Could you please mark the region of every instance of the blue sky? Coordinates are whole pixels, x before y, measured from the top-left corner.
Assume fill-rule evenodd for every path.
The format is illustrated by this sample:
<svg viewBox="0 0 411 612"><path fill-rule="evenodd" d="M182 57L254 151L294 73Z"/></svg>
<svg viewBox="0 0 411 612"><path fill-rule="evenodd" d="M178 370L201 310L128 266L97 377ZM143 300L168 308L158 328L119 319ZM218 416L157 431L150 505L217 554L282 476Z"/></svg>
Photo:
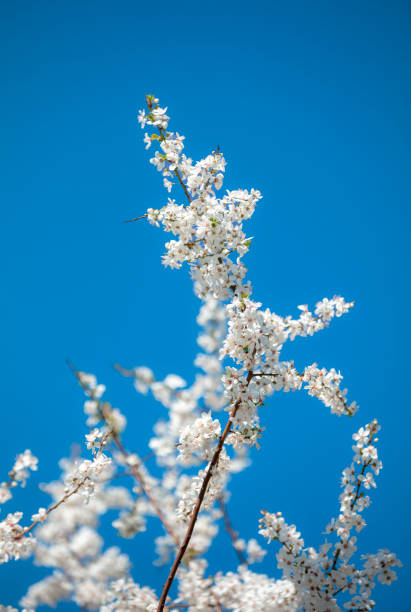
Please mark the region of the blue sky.
<svg viewBox="0 0 411 612"><path fill-rule="evenodd" d="M0 11L1 85L1 241L2 277L1 328L2 418L0 453L3 480L16 454L28 447L40 458L40 469L17 500L30 516L45 500L35 486L58 475L57 460L86 433L82 409L82 395L64 361L69 357L79 369L95 373L108 387L107 397L129 417L127 444L144 454L153 423L164 410L148 398L141 398L111 367L115 360L127 366L147 364L162 376L172 371L192 380L198 305L186 270L173 271L160 266L165 235L146 223L123 225L122 221L164 204L167 196L144 148L135 117L146 93L155 93L169 109L172 128L186 135L186 149L196 159L219 146L228 160L225 187L259 188L264 197L246 232L256 238L246 260L256 299L281 315L297 314L296 306L339 294L356 303L354 310L312 339L299 339L288 346L283 357L295 359L298 367L314 362L341 370L351 398L361 405L354 419L339 419L307 394L276 394L261 414L266 430L253 467L233 480L231 512L235 526L246 539L256 535L260 508L281 512L301 530L307 545L317 545L329 517L337 515L340 472L351 460L351 434L376 416L381 422L380 453L384 466L366 516L368 527L358 536L362 553L390 547L404 562L397 584L374 591L379 612L409 607L410 552L409 335L410 123L410 5L406 2L235 2L181 3L75 2L2 2ZM14 604L43 571L26 563L0 567L1 604ZM159 587L166 571L153 568L137 553L151 541L146 533L125 547L133 558L135 580ZM235 559L223 533L210 553L211 571L233 569ZM274 548L256 570L274 574Z"/></svg>

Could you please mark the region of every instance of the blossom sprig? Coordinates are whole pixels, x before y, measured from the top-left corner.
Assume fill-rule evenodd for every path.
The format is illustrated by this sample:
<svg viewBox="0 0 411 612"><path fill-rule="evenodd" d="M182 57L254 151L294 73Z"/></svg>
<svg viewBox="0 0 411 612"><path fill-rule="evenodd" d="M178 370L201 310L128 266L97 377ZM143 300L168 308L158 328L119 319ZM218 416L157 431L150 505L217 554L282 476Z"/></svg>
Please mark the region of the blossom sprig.
<svg viewBox="0 0 411 612"><path fill-rule="evenodd" d="M364 509L368 508L371 502L370 497L364 491L376 486L374 475L378 475L382 467L382 463L379 459L377 449L375 445L378 440L376 434L381 429L376 419L352 435L356 443L353 447L354 453L353 463L343 471L342 480L343 491L340 496L340 513L337 519L332 521L326 528L326 533L335 532L340 540L335 546L335 552L332 566L334 570L340 557L346 562L356 550L356 538L350 535L353 528L358 532L362 530L366 524L362 516ZM356 472L355 465L361 467Z"/></svg>
<svg viewBox="0 0 411 612"><path fill-rule="evenodd" d="M297 306L301 312L299 319L286 318L286 325L290 339L293 340L297 336L310 336L328 326L331 321L334 317L340 317L347 312L354 306L354 302L346 302L342 296L335 296L331 299L325 298L317 303L313 314L308 309L307 304Z"/></svg>
<svg viewBox="0 0 411 612"><path fill-rule="evenodd" d="M328 371L325 368L319 369L315 363L305 368L302 380L307 383L305 387L308 391L309 395L314 396L321 400L325 405L331 409L331 412L340 416L344 414L351 417L358 411L358 406L356 402L348 403L346 397L347 389L341 390L340 383L342 379L342 375L333 368Z"/></svg>
<svg viewBox="0 0 411 612"><path fill-rule="evenodd" d="M326 533L335 533L339 540L334 546L326 541L317 552L312 548L304 548L304 541L294 525L287 525L280 513L274 514L263 512L259 533L269 541L277 540L282 546L277 555L278 566L289 579L296 585L299 603L305 610L315 612L323 610L341 610L336 598L349 592L354 597L344 603L344 608L351 610L370 610L376 603L370 598L376 577L382 584L389 584L396 579L394 568L402 565L393 553L383 549L376 554L363 555L364 566L359 570L350 561L356 550L356 537L351 535L352 528L359 532L364 528L365 522L360 513L371 504L369 496L364 494L362 488L367 490L376 486L373 476L378 474L382 466L375 445L378 440L376 434L380 428L378 422L374 420L354 434L354 463L343 471L340 515L327 526ZM361 466L357 473L355 469L355 464Z"/></svg>

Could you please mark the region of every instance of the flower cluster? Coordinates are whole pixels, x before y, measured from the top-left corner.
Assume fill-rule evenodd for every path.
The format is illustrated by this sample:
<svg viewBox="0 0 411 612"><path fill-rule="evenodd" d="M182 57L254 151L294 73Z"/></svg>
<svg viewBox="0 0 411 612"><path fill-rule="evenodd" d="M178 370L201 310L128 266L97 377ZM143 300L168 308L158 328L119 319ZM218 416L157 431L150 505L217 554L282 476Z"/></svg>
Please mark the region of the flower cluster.
<svg viewBox="0 0 411 612"><path fill-rule="evenodd" d="M343 414L353 416L358 409L356 402L348 403L345 397L347 389L341 391L339 386L343 376L332 368L329 372L325 368L319 369L315 363L305 368L303 377L303 381L307 383L305 387L308 391L309 395L314 396L321 400L327 407L330 407L332 413L339 415Z"/></svg>
<svg viewBox="0 0 411 612"><path fill-rule="evenodd" d="M179 451L179 460L184 465L189 465L193 464L195 455L202 460L210 460L215 444L221 433L221 427L220 423L217 419L213 420L210 414L202 413L202 415L191 424L186 426L182 431L180 435L180 440L178 445Z"/></svg>
<svg viewBox="0 0 411 612"><path fill-rule="evenodd" d="M98 384L95 375L83 372L75 372L80 385L85 393L91 399L87 399L84 404L84 412L88 415L87 424L89 426L95 425L102 421L105 423L105 431L117 433L121 432L126 427L126 419L117 408L112 408L110 403L101 400L106 389L105 385Z"/></svg>
<svg viewBox="0 0 411 612"><path fill-rule="evenodd" d="M13 513L9 513L6 518L0 522L0 564L4 563L12 559L26 558L31 554L34 546L34 539L29 536L25 537L25 530L19 523L23 516L23 512L15 512Z"/></svg>

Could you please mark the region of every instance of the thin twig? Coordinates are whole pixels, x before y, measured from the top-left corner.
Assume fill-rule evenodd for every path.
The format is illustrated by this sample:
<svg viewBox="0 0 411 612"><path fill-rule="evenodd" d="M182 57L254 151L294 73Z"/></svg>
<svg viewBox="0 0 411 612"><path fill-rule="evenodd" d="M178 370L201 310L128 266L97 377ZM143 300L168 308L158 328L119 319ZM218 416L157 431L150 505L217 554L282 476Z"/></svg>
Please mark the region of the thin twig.
<svg viewBox="0 0 411 612"><path fill-rule="evenodd" d="M46 510L46 516L56 509L78 491L89 478L87 477L82 480L82 481L78 483L74 489L65 495L57 502L51 506ZM19 540L45 519L33 521L31 525L23 529L24 530L13 539Z"/></svg>
<svg viewBox="0 0 411 612"><path fill-rule="evenodd" d="M123 221L123 223L129 223L146 218L148 215L147 213L141 216L135 218Z"/></svg>
<svg viewBox="0 0 411 612"><path fill-rule="evenodd" d="M238 542L238 533L233 529L228 513L226 505L222 497L219 497L218 501L223 517L224 524L225 528L229 535L231 539L233 547L236 553L239 560L240 564L246 564L247 562L244 554L242 550L241 550L236 546L236 542Z"/></svg>
<svg viewBox="0 0 411 612"><path fill-rule="evenodd" d="M192 202L192 199L188 192L188 191L185 184L182 179L182 178L178 169L176 168L174 171L174 173L179 181L181 186L182 187L187 198L190 203Z"/></svg>
<svg viewBox="0 0 411 612"><path fill-rule="evenodd" d="M126 377L135 377L135 373L134 369L127 369L117 363L114 363L113 365L114 369L118 371L121 374Z"/></svg>

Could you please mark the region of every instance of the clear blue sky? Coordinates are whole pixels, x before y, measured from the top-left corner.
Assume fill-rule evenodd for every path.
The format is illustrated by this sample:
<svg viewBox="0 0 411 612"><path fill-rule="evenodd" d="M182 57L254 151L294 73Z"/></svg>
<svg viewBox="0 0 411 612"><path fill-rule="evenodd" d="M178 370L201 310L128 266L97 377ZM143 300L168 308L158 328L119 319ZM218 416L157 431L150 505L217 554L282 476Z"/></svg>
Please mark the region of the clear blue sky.
<svg viewBox="0 0 411 612"><path fill-rule="evenodd" d="M255 537L260 509L279 510L301 530L307 545L318 545L326 522L338 512L340 471L351 462L351 433L376 416L381 421L380 452L384 465L359 543L363 553L387 546L405 562L397 584L376 590L377 611L409 609L410 554L409 249L410 211L410 3L396 1L206 2L153 3L93 1L47 2L1 2L0 27L1 69L1 256L2 264L1 339L1 479L5 478L16 453L28 447L40 458L40 469L17 500L29 515L46 501L34 486L58 476L57 459L86 433L81 394L65 364L67 356L81 369L95 373L108 387L108 398L126 413L130 423L126 443L144 455L152 424L162 412L160 405L136 395L129 382L113 372L111 363L152 366L160 377L172 371L191 381L198 307L187 272L164 269L160 262L165 235L143 222L123 226L122 221L166 202L160 177L149 163L135 115L146 93L155 93L169 108L173 128L186 135L187 150L196 159L220 145L228 161L225 187L259 188L265 197L246 229L256 239L246 259L256 298L281 315L296 314L296 305L339 294L356 302L355 309L316 337L291 343L283 357L294 358L299 367L312 362L342 370L350 398L359 401L360 411L352 420L331 416L325 407L304 393L276 395L264 408L262 450L255 453L256 465L233 480L232 518L244 538ZM13 563L0 567L1 604L15 604L31 582L45 573L30 565ZM159 588L165 573L141 558L141 550L149 544L148 533L126 547L134 559L134 578ZM211 570L233 568L236 561L223 533L210 554ZM274 547L257 570L274 573Z"/></svg>

